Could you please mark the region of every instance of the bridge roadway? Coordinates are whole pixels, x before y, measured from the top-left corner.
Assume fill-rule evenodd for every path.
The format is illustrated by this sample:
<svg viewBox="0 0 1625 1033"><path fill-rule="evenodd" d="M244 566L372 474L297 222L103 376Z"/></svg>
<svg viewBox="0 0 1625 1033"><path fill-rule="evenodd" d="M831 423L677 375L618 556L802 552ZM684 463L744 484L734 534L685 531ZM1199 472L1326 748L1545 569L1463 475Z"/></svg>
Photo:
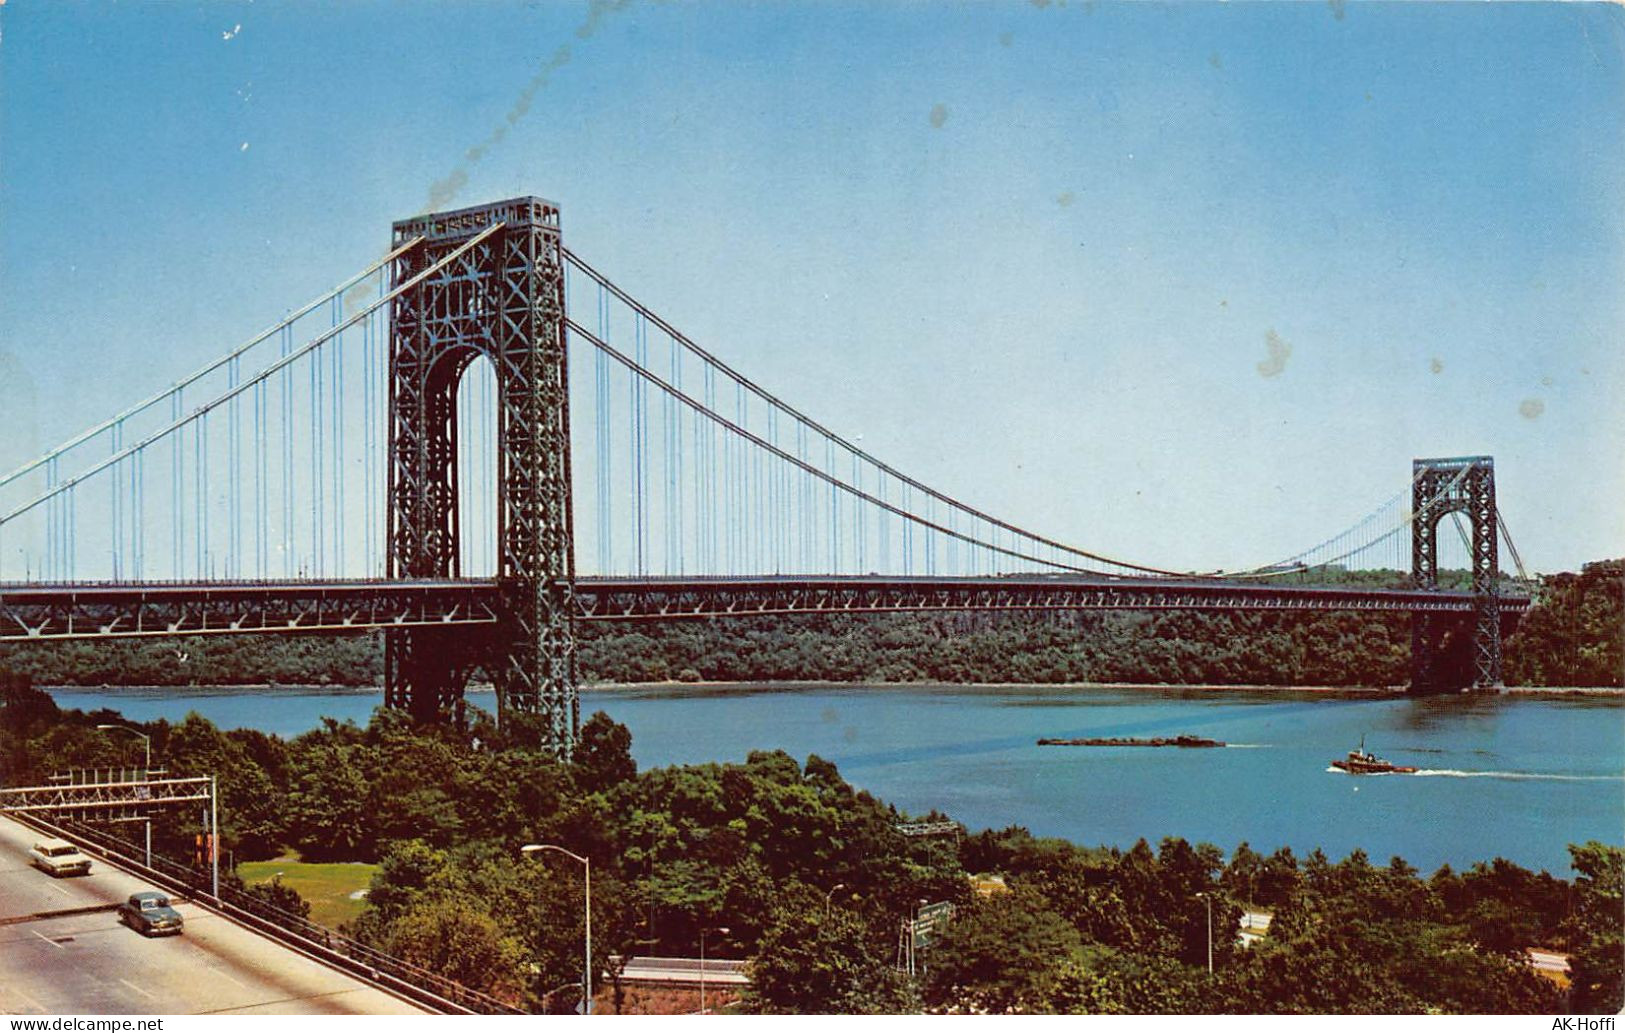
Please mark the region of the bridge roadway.
<svg viewBox="0 0 1625 1033"><path fill-rule="evenodd" d="M0 818L0 1014L424 1014L419 1008L296 953L207 910L179 900L177 906L185 921L183 935L148 939L119 923L113 908L131 893L153 887L96 858L88 876L55 879L29 866L27 849L40 835L8 818Z"/></svg>
<svg viewBox="0 0 1625 1033"><path fill-rule="evenodd" d="M1046 575L968 577L786 576L748 577L582 577L575 582L576 617L588 620L666 620L701 617L812 613L864 613L942 610L1013 611L1180 609L1235 611L1340 611L1473 613L1473 594L1466 592L1291 585L1209 579L1116 578ZM245 633L295 633L423 626L498 624L501 616L498 583L489 579L369 580L172 582L52 584L28 583L0 584L0 641L49 639ZM1506 596L1499 601L1503 615L1519 615L1530 603L1526 596Z"/></svg>

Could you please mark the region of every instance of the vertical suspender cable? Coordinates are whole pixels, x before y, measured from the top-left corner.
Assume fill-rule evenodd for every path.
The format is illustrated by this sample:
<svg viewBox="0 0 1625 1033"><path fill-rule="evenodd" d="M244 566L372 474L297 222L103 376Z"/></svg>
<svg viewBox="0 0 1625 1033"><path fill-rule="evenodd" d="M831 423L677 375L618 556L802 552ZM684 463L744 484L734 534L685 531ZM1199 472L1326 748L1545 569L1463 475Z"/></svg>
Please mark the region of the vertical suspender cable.
<svg viewBox="0 0 1625 1033"><path fill-rule="evenodd" d="M711 421L706 422L707 441L707 491L708 507L706 516L707 530L708 573L719 573L718 565L719 553L716 489L717 485L717 440L715 424ZM704 372L705 407L715 413L715 379L713 366L706 364Z"/></svg>
<svg viewBox="0 0 1625 1033"><path fill-rule="evenodd" d="M683 495L683 441L681 411L674 404L672 414L674 464L672 495L669 503L673 508L675 524L676 572L680 575L686 572L684 549L684 530L682 501ZM668 335L671 349L672 382L680 391L682 387L681 368L681 353L675 338Z"/></svg>
<svg viewBox="0 0 1625 1033"><path fill-rule="evenodd" d="M840 572L841 539L839 532L839 520L838 491L833 481L836 476L834 447L831 439L825 437L825 471L832 479L828 486L829 504L828 534L829 538L829 570L832 574Z"/></svg>
<svg viewBox="0 0 1625 1033"><path fill-rule="evenodd" d="M764 457L764 463L768 463L765 489L767 511L773 515L764 545L768 553L761 568L763 572L781 573L782 568L777 529L784 521L782 505L778 497L779 462L770 462ZM767 413L767 438L777 448L777 410L770 406Z"/></svg>
<svg viewBox="0 0 1625 1033"><path fill-rule="evenodd" d="M196 473L194 479L194 487L196 494L196 518L197 526L195 531L197 574L199 580L209 579L209 568L207 526L209 522L207 462L207 411L198 418L194 426L194 434Z"/></svg>
<svg viewBox="0 0 1625 1033"><path fill-rule="evenodd" d="M631 410L630 426L632 453L631 483L633 507L634 537L634 572L641 576L646 573L646 527L647 509L646 486L646 405L647 393L644 379L633 374L629 378ZM647 368L646 324L641 313L634 313L634 353L639 368Z"/></svg>
<svg viewBox="0 0 1625 1033"><path fill-rule="evenodd" d="M135 580L144 580L144 450L138 450L134 457L132 482L131 531L133 574Z"/></svg>
<svg viewBox="0 0 1625 1033"><path fill-rule="evenodd" d="M333 521L333 572L336 577L345 574L344 549L345 494L344 445L345 434L342 419L344 392L342 335L330 342L332 357L332 410L333 492L331 509ZM340 298L335 297L333 303L335 321L342 321L342 307Z"/></svg>
<svg viewBox="0 0 1625 1033"><path fill-rule="evenodd" d="M173 435L171 480L172 498L171 502L172 538L172 580L182 580L185 576L185 547L184 534L185 514L183 506L183 461L182 452L184 431L178 431ZM172 397L172 417L176 422L180 419L183 403L181 391L177 391Z"/></svg>
<svg viewBox="0 0 1625 1033"><path fill-rule="evenodd" d="M311 415L314 431L312 463L313 503L314 559L310 576L320 577L326 573L328 537L327 518L328 511L327 458L327 397L328 385L323 359L327 358L325 346L310 356L313 384L313 396L311 400ZM332 315L333 325L338 326L340 318L336 310Z"/></svg>
<svg viewBox="0 0 1625 1033"><path fill-rule="evenodd" d="M881 573L888 574L895 573L891 566L891 524L892 514L889 509L881 509L878 518L879 569ZM883 469L877 469L877 497L883 502L888 501L887 476Z"/></svg>
<svg viewBox="0 0 1625 1033"><path fill-rule="evenodd" d="M293 392L292 365L281 370L281 411L280 428L282 491L282 518L281 522L283 571L284 577L292 579L295 569L294 542L295 487L293 464L294 447ZM281 355L284 359L291 351L291 327L284 327L281 337Z"/></svg>
<svg viewBox="0 0 1625 1033"><path fill-rule="evenodd" d="M935 552L936 544L932 529L928 523L924 530L925 562L924 566L927 576L936 574ZM925 497L925 517L928 522L934 521L934 500L929 496Z"/></svg>
<svg viewBox="0 0 1625 1033"><path fill-rule="evenodd" d="M867 540L864 516L864 504L855 501L852 507L855 523L856 566L853 572L860 575L866 573L865 558ZM862 468L859 456L855 452L851 454L852 476L852 483L861 490L862 486L861 475Z"/></svg>
<svg viewBox="0 0 1625 1033"><path fill-rule="evenodd" d="M736 544L734 572L740 574L756 574L756 567L753 561L754 540L753 531L753 498L751 492L751 475L754 462L754 450L746 437L729 435L734 437L734 505L730 508L729 518ZM735 383L734 420L740 427L748 427L748 404L740 387Z"/></svg>
<svg viewBox="0 0 1625 1033"><path fill-rule="evenodd" d="M903 541L902 545L903 555L903 572L908 575L914 572L912 548L913 544L913 521L905 517L901 520ZM902 508L905 513L912 513L910 485L905 482L902 487Z"/></svg>
<svg viewBox="0 0 1625 1033"><path fill-rule="evenodd" d="M735 545L732 519L736 506L734 494L734 450L735 440L731 434L721 433L720 438L721 459L720 464L721 504L718 508L718 530L724 573L737 573L739 569L734 550ZM710 407L714 413L720 411L713 403Z"/></svg>
<svg viewBox="0 0 1625 1033"><path fill-rule="evenodd" d="M46 505L45 521L46 525L46 539L44 560L42 566L42 573L45 580L60 580L59 565L57 559L57 544L60 528L58 513L61 506L61 499L54 493ZM46 463L46 489L54 489L57 481L57 461L54 457Z"/></svg>
<svg viewBox="0 0 1625 1033"><path fill-rule="evenodd" d="M241 447L242 443L240 398L234 393L230 403L229 422L229 437L230 499L232 540L228 576L238 578L242 576L244 564L243 548L242 505L243 476L240 467L242 460ZM241 381L239 360L234 357L229 365L229 380L234 389Z"/></svg>
<svg viewBox="0 0 1625 1033"><path fill-rule="evenodd" d="M770 568L769 558L770 548L767 539L767 474L770 466L767 454L759 446L754 450L754 468L752 494L754 511L754 535L756 543L753 567L755 573L766 573ZM771 420L772 410L769 406L768 415Z"/></svg>
<svg viewBox="0 0 1625 1033"><path fill-rule="evenodd" d="M391 416L387 411L390 343L386 318L376 310L367 322L373 344L365 378L370 390L371 404L368 426L370 435L367 453L370 465L367 475L367 526L370 537L368 556L370 576L381 577L387 573L387 566L382 503L386 496L385 472L388 468L390 457L385 453L388 422ZM380 271L377 290L380 297L386 291L386 283Z"/></svg>
<svg viewBox="0 0 1625 1033"><path fill-rule="evenodd" d="M320 350L310 356L309 373L309 415L310 425L309 448L309 470L311 481L310 518L312 559L310 567L302 573L306 577L316 576L320 573L323 541L322 502L322 425L321 354Z"/></svg>
<svg viewBox="0 0 1625 1033"><path fill-rule="evenodd" d="M791 549L799 572L808 572L808 553L807 549L808 517L806 509L806 473L799 466L786 471L792 483L791 507L796 516L794 541ZM798 420L795 427L794 454L796 458L805 461L805 427Z"/></svg>
<svg viewBox="0 0 1625 1033"><path fill-rule="evenodd" d="M123 543L123 523L121 509L124 493L123 478L123 463L113 466L110 493L111 507L110 555L111 575L114 580L120 580L123 572L121 568L120 555ZM121 449L122 441L122 421L117 421L111 429L110 440L111 453L116 455Z"/></svg>
<svg viewBox="0 0 1625 1033"><path fill-rule="evenodd" d="M76 576L76 496L77 484L68 487L66 494L67 499L66 512L66 533L65 537L67 557L67 563L66 580L74 580Z"/></svg>
<svg viewBox="0 0 1625 1033"><path fill-rule="evenodd" d="M597 544L599 571L601 575L613 574L611 502L611 439L609 429L610 392L608 358L601 350L595 352L595 445L597 509ZM609 341L608 294L601 284L598 290L598 329L601 339Z"/></svg>
<svg viewBox="0 0 1625 1033"><path fill-rule="evenodd" d="M750 536L749 531L750 500L749 487L749 471L752 457L744 439L734 439L735 467L735 500L729 514L737 544L734 571L738 573L751 573L749 557ZM748 428L748 412L744 387L735 380L735 416L739 426Z"/></svg>
<svg viewBox="0 0 1625 1033"><path fill-rule="evenodd" d="M662 503L664 541L662 553L662 570L668 577L676 571L676 481L674 472L676 459L674 435L674 403L669 393L662 391L661 398L663 458L662 467L664 485Z"/></svg>
<svg viewBox="0 0 1625 1033"><path fill-rule="evenodd" d="M372 549L373 465L374 461L372 421L373 411L373 315L368 315L361 323L362 346L359 373L361 384L361 482L363 523L362 530L360 576L369 578L373 576Z"/></svg>
<svg viewBox="0 0 1625 1033"><path fill-rule="evenodd" d="M265 469L264 408L265 398L263 382L258 382L252 388L252 437L254 457L253 491L255 500L254 536L254 574L256 579L262 580L266 577L265 566Z"/></svg>
<svg viewBox="0 0 1625 1033"><path fill-rule="evenodd" d="M693 448L694 470L691 478L694 498L694 552L696 573L709 573L705 543L706 529L706 457L704 445L707 421L697 408L693 413Z"/></svg>

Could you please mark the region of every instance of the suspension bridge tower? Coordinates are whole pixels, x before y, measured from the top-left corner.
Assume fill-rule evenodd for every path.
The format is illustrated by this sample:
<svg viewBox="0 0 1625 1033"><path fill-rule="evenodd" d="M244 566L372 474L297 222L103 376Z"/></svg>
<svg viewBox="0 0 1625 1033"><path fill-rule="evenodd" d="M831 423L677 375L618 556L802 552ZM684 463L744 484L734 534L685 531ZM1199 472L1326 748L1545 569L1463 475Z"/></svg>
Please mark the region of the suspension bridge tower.
<svg viewBox="0 0 1625 1033"><path fill-rule="evenodd" d="M1493 458L1488 456L1414 460L1413 465L1412 577L1417 589L1438 589L1438 525L1445 515L1460 512L1467 516L1474 610L1471 629L1472 689L1493 691L1502 687L1497 515ZM1442 664L1450 623L1441 615L1418 611L1412 615L1412 692L1436 692L1455 688Z"/></svg>
<svg viewBox="0 0 1625 1033"><path fill-rule="evenodd" d="M457 389L467 367L482 354L495 370L497 400L496 533L500 620L485 631L417 627L386 632L386 705L407 709L421 721L461 712L464 687L475 668L482 669L497 689L499 719L509 726L535 725L541 744L567 758L574 744L579 719L573 615L574 568L563 259L558 206L528 197L397 221L392 227L395 248L421 236L424 241L398 257L390 274L401 285L499 223L500 227L460 257L396 298L389 318L390 462L387 541L389 577L408 580L458 578Z"/></svg>

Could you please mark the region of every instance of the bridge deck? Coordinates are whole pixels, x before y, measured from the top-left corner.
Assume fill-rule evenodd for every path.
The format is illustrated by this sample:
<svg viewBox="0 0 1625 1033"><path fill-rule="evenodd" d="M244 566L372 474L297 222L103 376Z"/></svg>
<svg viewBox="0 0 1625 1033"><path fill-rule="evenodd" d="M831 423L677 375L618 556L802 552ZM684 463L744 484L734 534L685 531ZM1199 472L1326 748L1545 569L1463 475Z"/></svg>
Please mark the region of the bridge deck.
<svg viewBox="0 0 1625 1033"><path fill-rule="evenodd" d="M942 610L1017 611L1160 609L1472 613L1474 596L1467 592L1243 583L1209 579L1101 579L1067 576L918 577L856 576L811 577L790 575L741 578L585 577L576 581L577 616L587 620L665 620L707 617L815 613L864 613ZM498 586L490 579L398 581L370 580L255 582L0 584L0 641L248 633L311 633L445 625L491 625L501 620ZM1499 601L1503 613L1519 613L1530 604L1526 596L1506 596Z"/></svg>

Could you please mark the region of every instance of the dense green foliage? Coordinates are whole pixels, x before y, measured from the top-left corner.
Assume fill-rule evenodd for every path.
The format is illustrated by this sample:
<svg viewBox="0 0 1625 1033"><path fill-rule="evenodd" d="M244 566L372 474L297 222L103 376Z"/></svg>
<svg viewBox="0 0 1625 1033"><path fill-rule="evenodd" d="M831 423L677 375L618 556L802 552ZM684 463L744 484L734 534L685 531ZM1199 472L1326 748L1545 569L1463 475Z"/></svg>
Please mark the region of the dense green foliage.
<svg viewBox="0 0 1625 1033"><path fill-rule="evenodd" d="M589 622L582 627L578 658L588 681L828 681L983 683L1106 683L1319 686L1393 686L1409 681L1410 625L1406 616L1350 612L1241 613L1115 611L1044 614L942 613L730 618L639 625ZM341 637L222 636L170 642L77 642L0 647L0 661L44 684L377 684L382 678L382 648L377 635ZM1625 561L1608 561L1544 579L1536 604L1504 643L1508 684L1625 687L1621 640L1625 633ZM1385 587L1404 580L1394 571L1317 573L1316 580ZM1468 638L1458 634L1448 663L1466 671Z"/></svg>
<svg viewBox="0 0 1625 1033"><path fill-rule="evenodd" d="M1558 1010L1563 1001L1556 985L1534 974L1521 955L1527 945L1575 943L1585 935L1565 923L1561 881L1497 860L1458 876L1445 868L1428 880L1397 858L1379 869L1358 851L1334 865L1317 852L1300 862L1285 848L1265 859L1243 845L1227 861L1217 849L1168 838L1155 853L1143 842L1128 851L1083 850L1062 841L1036 840L1017 829L975 837L967 851L997 863L1008 873L1012 892L980 903L952 924L927 979L926 1000L942 1010L1049 1012L1405 1013L1422 1011L1536 1013ZM1274 912L1269 933L1258 945L1244 948L1222 930L1235 929L1243 903ZM1523 933L1511 947L1498 924L1479 921L1487 909L1500 909ZM1212 904L1214 976L1206 976L1207 909ZM1617 859L1622 851L1593 844L1581 849ZM999 965L1000 952L1020 955L1018 965Z"/></svg>
<svg viewBox="0 0 1625 1033"><path fill-rule="evenodd" d="M1498 860L1425 878L1398 859L1378 868L1358 851L1340 862L1239 848L1231 854L1174 838L1121 851L1035 838L1020 828L958 837L907 838L895 826L909 817L849 785L831 764L814 755L803 764L780 752L752 753L745 762L637 771L625 728L594 714L571 765L518 745L481 714L467 730L414 727L402 714L379 711L366 728L333 722L290 741L245 730L222 732L200 717L140 725L171 772L220 774L227 855L246 860L292 849L309 858L379 862L366 907L350 931L389 952L529 1008L570 1008L579 979L584 917L581 866L551 851L521 857L522 843L554 843L591 859L594 969L618 970L614 957L697 954L702 934L711 956L752 958L747 1008L763 1012L1342 1012L1618 1010L1625 850L1596 843L1575 847L1573 883ZM28 784L68 766L129 764L133 739L95 731L118 714L64 711L20 680L0 679L0 782ZM911 979L895 970L899 925L924 900L957 906ZM1521 953L1532 944L1568 950L1575 956L1572 996L1532 972ZM154 841L169 856L191 857L192 815L160 821ZM1273 911L1270 935L1249 949L1233 937L1243 906ZM1009 891L977 896L966 873L1000 873ZM286 884L260 890L276 903L300 908Z"/></svg>
<svg viewBox="0 0 1625 1033"><path fill-rule="evenodd" d="M1544 577L1537 605L1526 614L1508 645L1505 665L1508 684L1575 686L1625 686L1625 559L1586 564L1579 574L1565 573Z"/></svg>
<svg viewBox="0 0 1625 1033"><path fill-rule="evenodd" d="M381 683L383 672L381 641L377 635L214 635L172 639L79 640L44 643L0 644L0 666L30 676L36 685L147 685L160 686L253 684L370 686Z"/></svg>

